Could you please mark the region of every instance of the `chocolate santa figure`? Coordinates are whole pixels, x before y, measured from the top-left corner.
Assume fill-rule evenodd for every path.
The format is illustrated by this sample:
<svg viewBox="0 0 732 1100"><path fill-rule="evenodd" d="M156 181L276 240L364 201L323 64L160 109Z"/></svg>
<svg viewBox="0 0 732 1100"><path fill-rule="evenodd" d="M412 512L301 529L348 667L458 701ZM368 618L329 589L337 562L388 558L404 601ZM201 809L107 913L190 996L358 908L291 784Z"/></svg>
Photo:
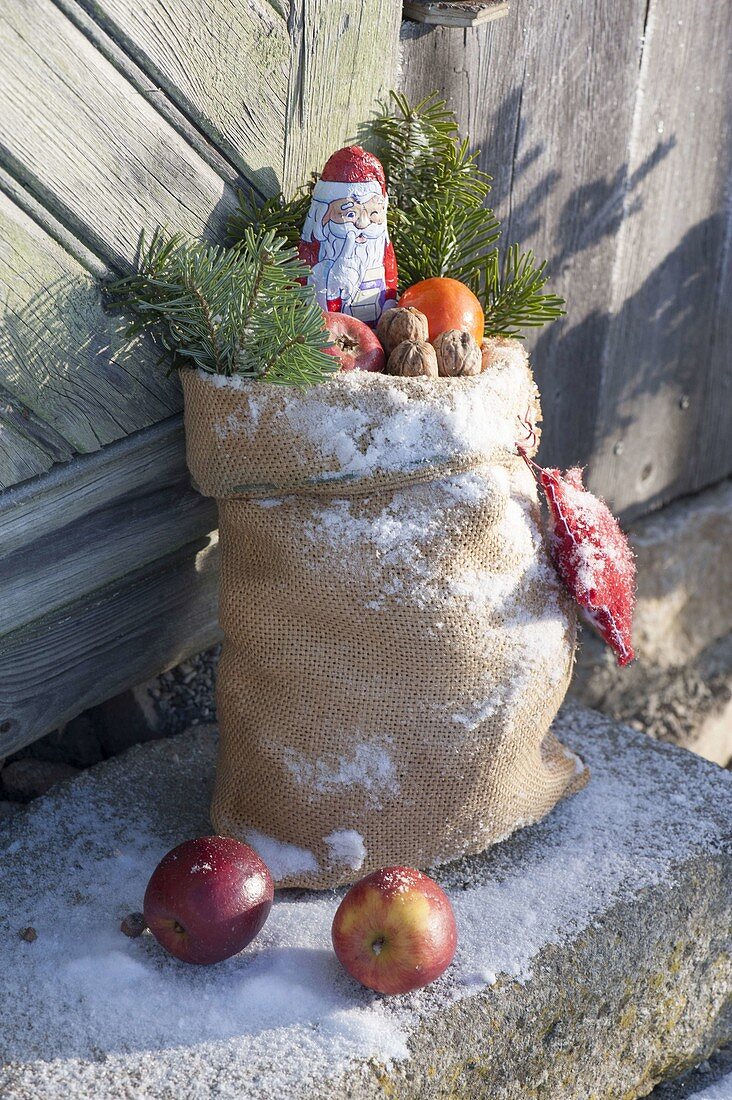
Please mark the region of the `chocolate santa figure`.
<svg viewBox="0 0 732 1100"><path fill-rule="evenodd" d="M350 146L339 150L330 157L313 189L312 202L305 222L299 247L300 259L313 269L309 282L315 286L319 302L324 310L349 314L374 327L383 311L396 303L397 291L397 268L393 246L389 238L387 224L388 201L384 169L377 158L359 146Z"/></svg>

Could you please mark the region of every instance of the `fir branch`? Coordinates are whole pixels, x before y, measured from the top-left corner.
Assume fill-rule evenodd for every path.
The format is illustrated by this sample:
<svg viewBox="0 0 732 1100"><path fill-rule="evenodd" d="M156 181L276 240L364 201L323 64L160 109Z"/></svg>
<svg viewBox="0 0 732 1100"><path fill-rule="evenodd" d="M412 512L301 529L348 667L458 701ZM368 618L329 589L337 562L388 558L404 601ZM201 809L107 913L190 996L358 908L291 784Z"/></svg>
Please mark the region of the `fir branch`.
<svg viewBox="0 0 732 1100"><path fill-rule="evenodd" d="M238 210L228 218L227 228L230 239L235 242L242 240L247 229L252 229L255 233L262 234L268 231L285 240L290 247L296 247L310 206L312 187L302 188L289 200L281 193L262 201L254 191L237 190Z"/></svg>
<svg viewBox="0 0 732 1100"><path fill-rule="evenodd" d="M514 244L508 250L501 263L497 249L487 257L480 284L472 288L483 298L485 305L485 336L499 335L523 338L522 329L542 326L548 322L565 315L564 300L557 295L541 293L549 278L545 273L546 261L537 264L532 250L521 253L518 245Z"/></svg>
<svg viewBox="0 0 732 1100"><path fill-rule="evenodd" d="M500 225L492 210L481 206L467 205L456 198L437 195L424 202L415 202L407 215L398 210L392 218L392 235L398 260L401 291L423 279L446 276L470 284L480 275L485 264L485 254L500 237Z"/></svg>
<svg viewBox="0 0 732 1100"><path fill-rule="evenodd" d="M389 105L370 127L384 165L393 202L390 208L390 226L398 263L401 290L424 278L448 276L470 285L485 307L487 334L520 336L524 328L538 327L564 314L562 298L542 292L547 280L544 262L537 265L532 252L520 254L517 246L510 247L502 263L496 245L500 235L500 222L485 204L492 179L477 166L478 153L470 153L468 139L460 139L456 118L436 92L412 107L400 93L391 93Z"/></svg>
<svg viewBox="0 0 732 1100"><path fill-rule="evenodd" d="M230 250L157 232L148 247L142 239L139 272L107 286L108 298L134 314L131 331L147 330L173 355L174 361L191 361L206 372L301 385L320 381L337 367L337 361L322 352L330 340L312 288L300 283L307 275L294 250L272 232L259 235L247 227L240 244Z"/></svg>

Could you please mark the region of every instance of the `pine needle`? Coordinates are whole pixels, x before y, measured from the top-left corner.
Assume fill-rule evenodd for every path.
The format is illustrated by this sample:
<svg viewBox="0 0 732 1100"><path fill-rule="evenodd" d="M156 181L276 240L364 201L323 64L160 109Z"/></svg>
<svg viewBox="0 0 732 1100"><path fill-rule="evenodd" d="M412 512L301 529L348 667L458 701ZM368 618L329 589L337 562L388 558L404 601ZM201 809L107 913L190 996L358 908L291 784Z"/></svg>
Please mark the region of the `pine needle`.
<svg viewBox="0 0 732 1100"><path fill-rule="evenodd" d="M301 235L303 225L310 205L312 188L300 188L289 201L282 192L264 201L253 191L237 190L238 211L229 217L227 227L230 239L235 243L245 238L247 228L259 234L269 231L284 239L290 247L296 247Z"/></svg>
<svg viewBox="0 0 732 1100"><path fill-rule="evenodd" d="M550 321L565 315L564 300L557 295L541 293L549 278L545 273L546 261L537 264L532 251L521 253L518 245L514 244L508 250L501 264L497 250L488 256L481 287L485 311L485 336L498 335L522 338L522 329L540 327Z"/></svg>
<svg viewBox="0 0 732 1100"><path fill-rule="evenodd" d="M168 238L158 229L148 247L142 239L139 272L109 285L106 292L113 305L124 306L134 314L130 335L147 330L172 356L176 366L181 360L210 373L298 385L321 381L337 367L337 361L323 352L330 339L312 288L297 281L305 278L308 270L301 265L294 250L271 230L260 234L247 227L238 246L228 249L176 235Z"/></svg>

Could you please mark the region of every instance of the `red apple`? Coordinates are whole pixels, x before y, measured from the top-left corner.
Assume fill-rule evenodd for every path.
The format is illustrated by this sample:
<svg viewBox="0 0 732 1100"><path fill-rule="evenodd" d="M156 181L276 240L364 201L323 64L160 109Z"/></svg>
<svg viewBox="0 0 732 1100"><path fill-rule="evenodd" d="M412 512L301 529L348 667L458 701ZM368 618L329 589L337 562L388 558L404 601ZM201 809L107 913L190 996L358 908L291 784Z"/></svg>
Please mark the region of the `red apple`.
<svg viewBox="0 0 732 1100"><path fill-rule="evenodd" d="M170 851L157 866L146 889L143 908L145 921L160 944L176 957L188 963L209 964L219 962L239 952L251 942L265 923L273 902L273 881L267 866L250 847L234 839L218 836L208 836L187 841Z"/></svg>
<svg viewBox="0 0 732 1100"><path fill-rule="evenodd" d="M350 888L337 910L332 927L332 939L335 952L344 969L366 987L385 994L402 994L427 985L441 975L452 961L458 941L453 910L448 897L438 884L418 870L398 866L383 868L365 877Z"/></svg>
<svg viewBox="0 0 732 1100"><path fill-rule="evenodd" d="M339 312L324 311L324 321L334 343L332 347L323 350L338 359L341 371L349 371L357 369L372 372L382 372L385 367L385 355L384 350L378 338L368 325L356 318Z"/></svg>

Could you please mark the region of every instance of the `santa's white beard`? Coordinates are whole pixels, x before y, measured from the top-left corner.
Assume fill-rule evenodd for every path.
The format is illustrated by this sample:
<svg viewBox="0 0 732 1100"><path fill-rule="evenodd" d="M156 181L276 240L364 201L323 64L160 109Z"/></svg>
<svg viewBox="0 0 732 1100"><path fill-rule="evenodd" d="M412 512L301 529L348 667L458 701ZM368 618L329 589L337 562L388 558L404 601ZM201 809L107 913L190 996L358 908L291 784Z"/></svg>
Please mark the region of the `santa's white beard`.
<svg viewBox="0 0 732 1100"><path fill-rule="evenodd" d="M326 227L328 259L333 260L328 277L328 298L342 297L344 300L352 298L363 281L367 272L374 268L383 267L386 242L386 225L372 225L368 229L359 231L351 225L329 222ZM363 243L357 243L356 238L359 234L367 237Z"/></svg>

